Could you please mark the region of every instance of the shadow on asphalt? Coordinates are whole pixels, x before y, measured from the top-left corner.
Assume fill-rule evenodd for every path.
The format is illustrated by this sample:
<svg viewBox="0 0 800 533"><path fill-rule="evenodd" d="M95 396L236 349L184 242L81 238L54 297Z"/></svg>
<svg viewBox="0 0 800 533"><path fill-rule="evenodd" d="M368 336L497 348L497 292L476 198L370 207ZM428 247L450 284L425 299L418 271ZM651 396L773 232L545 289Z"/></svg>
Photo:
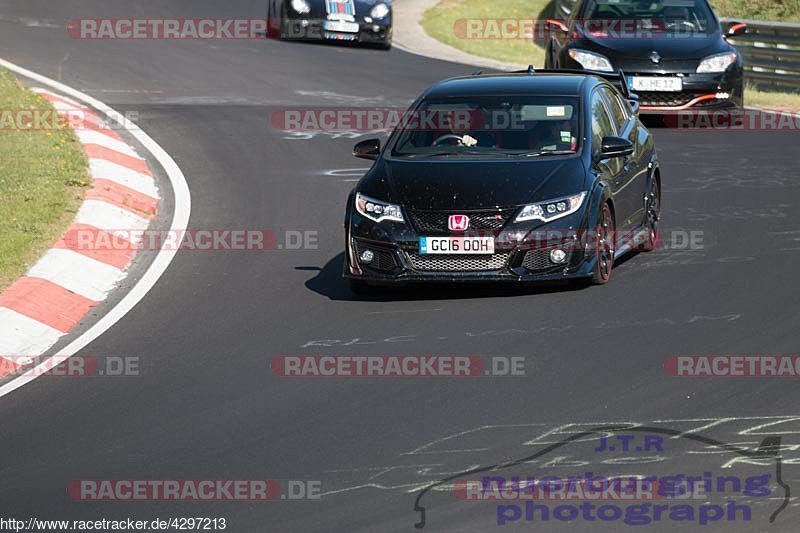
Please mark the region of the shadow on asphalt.
<svg viewBox="0 0 800 533"><path fill-rule="evenodd" d="M374 287L374 294L366 295L356 295L350 289L346 279L342 278L342 269L345 253L340 253L329 261L324 267L310 266L296 266L296 270L317 272L316 276L304 283L309 290L335 301L411 301L420 300L424 301L450 299L514 297L584 290L590 283L578 280L571 282L564 281L548 282L541 282L537 284L497 283L465 283L461 284L445 283L415 283L394 287Z"/></svg>
<svg viewBox="0 0 800 533"><path fill-rule="evenodd" d="M279 42L290 43L294 45L321 46L334 46L343 48L377 50L388 52L390 50L378 44L374 43L365 43L339 40L307 39L287 39L283 40L275 36L268 35L263 32L257 32L256 36L263 39Z"/></svg>

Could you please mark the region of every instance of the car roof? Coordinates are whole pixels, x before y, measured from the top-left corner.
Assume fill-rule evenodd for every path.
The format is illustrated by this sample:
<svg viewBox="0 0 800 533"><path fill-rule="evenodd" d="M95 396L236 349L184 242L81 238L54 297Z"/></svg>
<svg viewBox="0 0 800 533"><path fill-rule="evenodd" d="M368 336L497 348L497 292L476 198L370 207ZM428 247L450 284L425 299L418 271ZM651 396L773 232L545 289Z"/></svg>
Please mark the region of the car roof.
<svg viewBox="0 0 800 533"><path fill-rule="evenodd" d="M506 94L523 94L581 96L587 85L592 86L602 81L594 75L536 72L531 74L527 73L511 73L468 76L448 79L436 84L428 90L425 97L454 96L467 96Z"/></svg>

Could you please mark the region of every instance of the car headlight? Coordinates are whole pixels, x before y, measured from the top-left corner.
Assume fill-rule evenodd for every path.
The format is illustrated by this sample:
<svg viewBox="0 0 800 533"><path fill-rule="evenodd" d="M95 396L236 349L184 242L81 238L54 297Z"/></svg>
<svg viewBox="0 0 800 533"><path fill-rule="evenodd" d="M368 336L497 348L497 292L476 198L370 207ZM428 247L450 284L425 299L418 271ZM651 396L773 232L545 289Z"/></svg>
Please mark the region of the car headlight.
<svg viewBox="0 0 800 533"><path fill-rule="evenodd" d="M700 63L696 71L698 73L714 73L723 72L732 64L736 62L737 58L736 53L728 52L720 54L714 55L704 58Z"/></svg>
<svg viewBox="0 0 800 533"><path fill-rule="evenodd" d="M355 199L355 207L360 214L376 222L380 222L384 220L389 220L397 222L404 222L404 218L400 206L377 200L357 193Z"/></svg>
<svg viewBox="0 0 800 533"><path fill-rule="evenodd" d="M306 14L310 13L311 8L307 0L291 0L291 6L294 11L300 14Z"/></svg>
<svg viewBox="0 0 800 533"><path fill-rule="evenodd" d="M389 7L384 3L379 3L373 7L370 14L373 19L382 19L386 17L390 12Z"/></svg>
<svg viewBox="0 0 800 533"><path fill-rule="evenodd" d="M603 55L583 50L575 49L570 49L569 52L570 57L582 65L583 68L590 70L612 72L613 69L609 60Z"/></svg>
<svg viewBox="0 0 800 533"><path fill-rule="evenodd" d="M586 196L586 191L573 196L560 198L534 204L526 205L515 219L515 222L520 222L534 220L540 220L544 222L549 222L566 216L574 213L579 210Z"/></svg>

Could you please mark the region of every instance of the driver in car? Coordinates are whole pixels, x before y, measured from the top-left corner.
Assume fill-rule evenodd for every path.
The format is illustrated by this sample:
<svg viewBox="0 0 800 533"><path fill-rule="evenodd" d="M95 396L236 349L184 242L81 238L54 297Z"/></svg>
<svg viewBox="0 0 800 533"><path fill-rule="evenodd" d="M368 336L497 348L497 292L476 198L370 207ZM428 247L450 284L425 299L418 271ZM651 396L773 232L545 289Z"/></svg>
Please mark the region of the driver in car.
<svg viewBox="0 0 800 533"><path fill-rule="evenodd" d="M475 146L482 147L495 147L496 143L494 137L487 131L467 127L473 124L473 119L464 124L451 118L448 122L448 126L449 132L439 136L434 139L432 146L462 146L471 147ZM479 110L469 114L471 118L475 117Z"/></svg>

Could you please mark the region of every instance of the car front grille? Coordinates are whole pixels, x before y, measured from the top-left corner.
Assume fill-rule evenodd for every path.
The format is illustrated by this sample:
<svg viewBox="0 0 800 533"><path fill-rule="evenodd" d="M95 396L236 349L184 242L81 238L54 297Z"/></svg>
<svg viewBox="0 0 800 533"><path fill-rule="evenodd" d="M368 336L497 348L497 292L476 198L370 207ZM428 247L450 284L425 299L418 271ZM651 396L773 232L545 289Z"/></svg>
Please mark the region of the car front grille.
<svg viewBox="0 0 800 533"><path fill-rule="evenodd" d="M510 252L504 252L491 255L434 255L414 253L409 253L409 258L414 270L432 272L467 272L496 271L505 268L508 262L510 256Z"/></svg>
<svg viewBox="0 0 800 533"><path fill-rule="evenodd" d="M650 92L642 91L636 93L639 97L640 105L649 107L654 106L675 107L685 105L698 95L687 91L675 92Z"/></svg>
<svg viewBox="0 0 800 533"><path fill-rule="evenodd" d="M441 211L427 211L407 210L413 224L419 233L424 235L441 234L448 234L452 233L448 226L449 216L455 214L464 214L470 218L469 231L476 230L494 231L501 229L515 213L518 208L498 209L474 212L464 211L460 212L456 211L449 212Z"/></svg>
<svg viewBox="0 0 800 533"><path fill-rule="evenodd" d="M675 107L684 106L701 94L684 92L671 93L667 92L641 92L637 93L640 99L639 101L641 106L652 107ZM714 98L703 100L691 106L692 109L696 108L711 107L730 102L730 100Z"/></svg>

